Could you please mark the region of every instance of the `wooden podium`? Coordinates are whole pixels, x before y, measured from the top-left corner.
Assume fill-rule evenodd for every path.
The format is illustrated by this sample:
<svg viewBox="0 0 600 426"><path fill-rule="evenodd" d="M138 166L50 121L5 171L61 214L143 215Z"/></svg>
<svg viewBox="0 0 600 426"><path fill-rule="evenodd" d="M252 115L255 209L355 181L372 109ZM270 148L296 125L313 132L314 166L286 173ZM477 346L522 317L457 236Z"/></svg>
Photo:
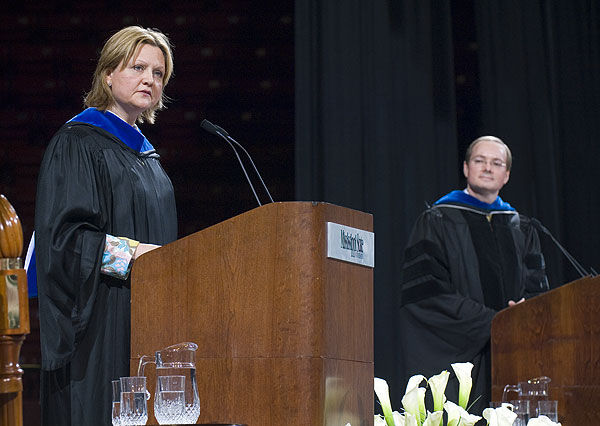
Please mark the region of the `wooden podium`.
<svg viewBox="0 0 600 426"><path fill-rule="evenodd" d="M329 204L306 202L285 202L265 205L191 235L142 256L137 260L132 272L131 372L135 375L140 356L179 342L189 341L197 343L196 365L201 411L198 423L243 423L249 426L274 426L373 425L373 269L326 257L326 222L333 222L368 231L373 231L372 215ZM146 367L150 391L154 394L153 365ZM149 424L155 421L151 414Z"/></svg>
<svg viewBox="0 0 600 426"><path fill-rule="evenodd" d="M498 312L492 323L491 349L492 353L492 394L495 401L501 401L504 386L544 375L550 377L549 399L558 400L559 421L565 426L596 426L600 424L600 277L585 277L526 301L512 308Z"/></svg>

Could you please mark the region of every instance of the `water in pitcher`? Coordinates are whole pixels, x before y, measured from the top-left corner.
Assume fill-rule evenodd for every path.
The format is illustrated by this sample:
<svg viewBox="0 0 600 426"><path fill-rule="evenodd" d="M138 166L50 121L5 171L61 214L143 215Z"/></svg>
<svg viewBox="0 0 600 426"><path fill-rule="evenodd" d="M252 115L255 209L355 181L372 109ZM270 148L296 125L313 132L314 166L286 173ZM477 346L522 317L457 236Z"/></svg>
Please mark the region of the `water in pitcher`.
<svg viewBox="0 0 600 426"><path fill-rule="evenodd" d="M167 376L180 375L185 377L185 389L183 397L184 407L183 413L181 417L181 422L172 424L195 424L200 414L200 402L196 382L196 368L188 366L163 366L156 369L158 383L158 376Z"/></svg>
<svg viewBox="0 0 600 426"><path fill-rule="evenodd" d="M184 412L185 402L185 376L181 375L162 375L157 377L156 391L154 401L154 416L160 425L167 424L179 424L182 420Z"/></svg>
<svg viewBox="0 0 600 426"><path fill-rule="evenodd" d="M168 347L155 352L155 356L151 356L145 355L140 358L140 363L138 369L138 375L143 375L145 364L150 363L156 364L157 384L159 383L158 376L173 376L180 375L185 377L184 405L184 411L180 421L170 423L173 424L195 424L200 414L200 400L198 394L196 378L195 353L198 347L195 343L189 342L183 342Z"/></svg>

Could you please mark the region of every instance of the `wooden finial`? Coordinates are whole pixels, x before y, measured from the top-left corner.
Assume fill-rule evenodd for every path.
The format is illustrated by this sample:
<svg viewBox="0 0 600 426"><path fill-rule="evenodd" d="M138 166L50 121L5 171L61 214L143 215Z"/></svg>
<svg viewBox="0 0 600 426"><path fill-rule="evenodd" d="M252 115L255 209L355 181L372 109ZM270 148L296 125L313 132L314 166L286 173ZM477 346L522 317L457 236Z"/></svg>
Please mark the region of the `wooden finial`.
<svg viewBox="0 0 600 426"><path fill-rule="evenodd" d="M0 194L0 258L17 258L21 256L23 248L23 236L21 223L13 207L4 195Z"/></svg>
<svg viewBox="0 0 600 426"><path fill-rule="evenodd" d="M23 244L23 235L20 221L14 209L5 196L0 194L0 424L10 426L23 426L22 392L23 386L22 376L23 372L19 365L20 350L26 334L30 334L30 329L27 290L27 279L25 270L20 267Z"/></svg>

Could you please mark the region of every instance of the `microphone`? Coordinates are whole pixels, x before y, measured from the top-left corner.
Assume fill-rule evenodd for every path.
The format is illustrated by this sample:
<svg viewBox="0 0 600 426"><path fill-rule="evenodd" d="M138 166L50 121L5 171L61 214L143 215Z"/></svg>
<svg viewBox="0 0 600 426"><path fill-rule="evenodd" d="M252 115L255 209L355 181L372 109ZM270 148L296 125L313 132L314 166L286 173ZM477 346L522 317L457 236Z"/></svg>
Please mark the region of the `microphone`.
<svg viewBox="0 0 600 426"><path fill-rule="evenodd" d="M259 206L263 206L262 205L257 195L254 187L249 177L241 159L237 151L233 145L229 140L224 131L219 131L223 129L217 127L208 120L204 119L201 123L201 127L206 131L214 135L222 138L230 145L234 152L242 169L247 180L256 199Z"/></svg>
<svg viewBox="0 0 600 426"><path fill-rule="evenodd" d="M255 164L247 150L238 142L234 138L230 136L228 132L219 126L214 124L209 121L205 119L201 122L201 127L210 133L214 134L219 136L226 140L235 152L239 162L243 169L247 179L251 186L255 196L259 204L259 206L262 205L259 201L253 186L250 181L243 165L236 150L231 143L232 142L242 149L246 155L254 169L263 187L269 198L271 203L275 202L274 201L257 168Z"/></svg>
<svg viewBox="0 0 600 426"><path fill-rule="evenodd" d="M573 256L569 254L565 248L561 245L547 228L537 219L532 217L530 220L531 224L538 230L548 235L569 261L574 267L582 278L590 275Z"/></svg>

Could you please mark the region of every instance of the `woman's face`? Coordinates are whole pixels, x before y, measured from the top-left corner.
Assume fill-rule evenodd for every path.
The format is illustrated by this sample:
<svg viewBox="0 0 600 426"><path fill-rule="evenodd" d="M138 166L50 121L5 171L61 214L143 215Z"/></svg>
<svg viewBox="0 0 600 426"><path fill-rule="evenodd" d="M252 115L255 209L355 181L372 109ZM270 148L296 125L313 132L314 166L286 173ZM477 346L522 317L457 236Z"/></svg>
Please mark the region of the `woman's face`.
<svg viewBox="0 0 600 426"><path fill-rule="evenodd" d="M163 53L158 47L147 44L143 44L137 53L133 56L128 64L122 69L122 62L111 72L107 76L107 83L111 88L115 103L108 109L113 112L132 125L143 112L157 104L162 96L165 67L165 61Z"/></svg>

